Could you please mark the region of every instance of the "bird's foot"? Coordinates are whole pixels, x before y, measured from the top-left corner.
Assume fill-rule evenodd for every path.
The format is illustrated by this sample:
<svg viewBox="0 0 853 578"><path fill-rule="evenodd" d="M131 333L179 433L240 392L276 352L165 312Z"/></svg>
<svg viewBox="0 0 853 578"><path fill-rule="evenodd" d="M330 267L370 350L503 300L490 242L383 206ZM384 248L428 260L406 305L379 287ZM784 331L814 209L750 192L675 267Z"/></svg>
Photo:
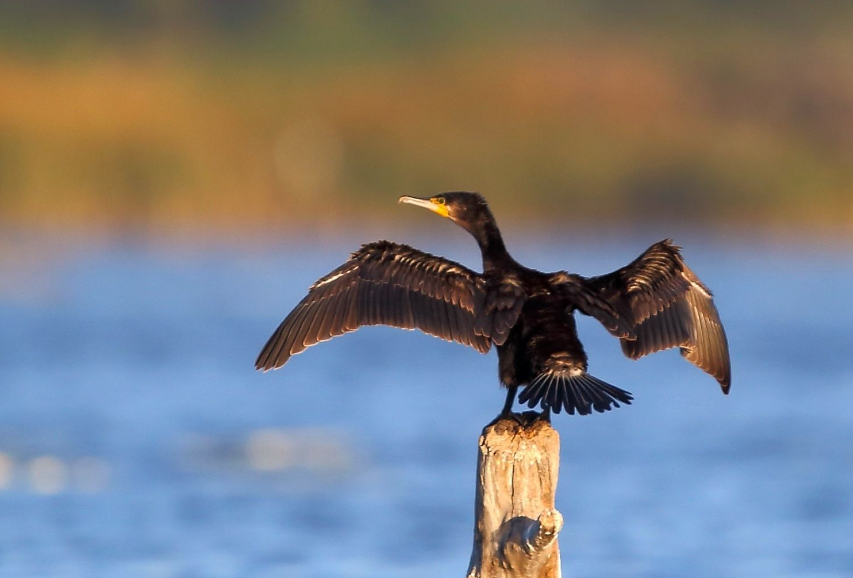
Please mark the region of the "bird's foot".
<svg viewBox="0 0 853 578"><path fill-rule="evenodd" d="M502 412L496 416L493 420L486 425L487 428L494 426L499 422L505 420L509 420L514 421L520 425L524 425L520 420L520 415L510 411L511 412Z"/></svg>
<svg viewBox="0 0 853 578"><path fill-rule="evenodd" d="M491 427L503 420L511 420L523 428L527 428L540 419L550 423L550 410L546 409L542 412L532 411L526 411L519 413L508 411L503 411L493 420L485 427Z"/></svg>

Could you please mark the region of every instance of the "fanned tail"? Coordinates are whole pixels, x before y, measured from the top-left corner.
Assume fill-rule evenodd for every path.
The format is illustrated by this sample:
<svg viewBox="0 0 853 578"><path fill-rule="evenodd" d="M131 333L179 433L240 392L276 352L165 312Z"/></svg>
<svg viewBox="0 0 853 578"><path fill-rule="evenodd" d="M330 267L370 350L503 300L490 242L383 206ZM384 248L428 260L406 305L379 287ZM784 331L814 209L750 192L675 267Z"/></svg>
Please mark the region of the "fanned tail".
<svg viewBox="0 0 853 578"><path fill-rule="evenodd" d="M620 407L620 402L629 405L633 399L631 393L607 383L589 374L569 375L553 372L545 372L536 377L523 391L519 397L519 402L528 404L531 409L540 404L544 410L550 409L555 413L560 413L563 408L570 414L588 415L594 410L598 412L608 411L615 407Z"/></svg>

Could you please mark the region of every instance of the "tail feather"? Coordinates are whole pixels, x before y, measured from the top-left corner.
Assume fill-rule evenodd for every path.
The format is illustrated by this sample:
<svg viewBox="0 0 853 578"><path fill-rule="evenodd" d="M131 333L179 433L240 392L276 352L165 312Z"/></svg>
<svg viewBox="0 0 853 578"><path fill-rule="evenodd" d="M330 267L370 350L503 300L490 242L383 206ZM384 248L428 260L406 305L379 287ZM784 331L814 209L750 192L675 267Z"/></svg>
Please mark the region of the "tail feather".
<svg viewBox="0 0 853 578"><path fill-rule="evenodd" d="M587 415L592 413L592 408L594 404L594 396L590 390L587 381L583 379L583 376L578 376L575 385L577 391L579 403L578 404L578 410L581 415Z"/></svg>
<svg viewBox="0 0 853 578"><path fill-rule="evenodd" d="M621 403L630 404L633 398L630 393L588 374L572 376L550 372L546 372L536 377L523 391L519 397L519 402L527 403L528 407L533 408L539 405L544 409L549 409L559 414L563 408L570 414L588 415L594 411L599 412L609 411L614 407L619 408Z"/></svg>
<svg viewBox="0 0 853 578"><path fill-rule="evenodd" d="M584 387L584 389L592 403L593 408L597 411L602 412L610 409L611 398L600 389L586 376L580 376ZM618 401L613 403L617 403L618 408Z"/></svg>
<svg viewBox="0 0 853 578"><path fill-rule="evenodd" d="M553 384L549 384L548 389L547 397L543 398L547 400L548 404L552 407L557 408L560 406L561 401L559 393L559 386L555 383L551 383Z"/></svg>
<svg viewBox="0 0 853 578"><path fill-rule="evenodd" d="M554 380L550 379L542 379L539 376L527 385L519 397L519 402L523 403L529 399L533 399L540 400L547 397L550 387Z"/></svg>

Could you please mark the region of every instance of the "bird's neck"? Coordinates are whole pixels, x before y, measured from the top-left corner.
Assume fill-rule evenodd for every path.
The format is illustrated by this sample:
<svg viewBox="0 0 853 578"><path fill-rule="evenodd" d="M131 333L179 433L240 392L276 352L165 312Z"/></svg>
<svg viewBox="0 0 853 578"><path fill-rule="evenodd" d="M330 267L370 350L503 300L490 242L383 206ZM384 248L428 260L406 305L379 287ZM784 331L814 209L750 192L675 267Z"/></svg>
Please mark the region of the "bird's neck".
<svg viewBox="0 0 853 578"><path fill-rule="evenodd" d="M487 221L483 226L472 232L481 250L483 261L483 266L484 272L504 268L511 265L515 262L507 251L499 229L493 218Z"/></svg>

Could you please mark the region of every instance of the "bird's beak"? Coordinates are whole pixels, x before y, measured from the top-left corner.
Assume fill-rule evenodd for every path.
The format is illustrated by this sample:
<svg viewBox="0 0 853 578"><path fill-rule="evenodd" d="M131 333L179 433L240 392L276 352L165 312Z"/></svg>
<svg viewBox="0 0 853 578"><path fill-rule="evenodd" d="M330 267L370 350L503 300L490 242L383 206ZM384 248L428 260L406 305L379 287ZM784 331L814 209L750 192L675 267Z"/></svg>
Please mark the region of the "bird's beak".
<svg viewBox="0 0 853 578"><path fill-rule="evenodd" d="M443 217L449 217L449 213L446 205L437 203L431 199L425 199L408 196L401 196L398 202L401 203L410 204L424 208L425 208L438 214Z"/></svg>

